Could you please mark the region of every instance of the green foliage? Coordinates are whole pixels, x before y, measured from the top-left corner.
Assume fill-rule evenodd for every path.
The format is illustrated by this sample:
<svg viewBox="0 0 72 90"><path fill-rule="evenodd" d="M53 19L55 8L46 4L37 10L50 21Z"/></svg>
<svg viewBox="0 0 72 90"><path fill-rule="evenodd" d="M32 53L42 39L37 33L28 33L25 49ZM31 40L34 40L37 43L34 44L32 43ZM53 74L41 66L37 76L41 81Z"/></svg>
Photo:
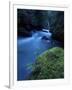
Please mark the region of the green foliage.
<svg viewBox="0 0 72 90"><path fill-rule="evenodd" d="M64 12L62 11L57 12L59 11L50 11L48 12L49 18L50 30L53 34L52 35L53 38L60 41L64 41Z"/></svg>
<svg viewBox="0 0 72 90"><path fill-rule="evenodd" d="M29 79L33 79L31 80L35 79L33 80L38 79L51 79L64 78L64 50L63 49L58 47L53 47L55 48L50 49L39 56L36 61L34 65L33 64L33 69L32 74Z"/></svg>

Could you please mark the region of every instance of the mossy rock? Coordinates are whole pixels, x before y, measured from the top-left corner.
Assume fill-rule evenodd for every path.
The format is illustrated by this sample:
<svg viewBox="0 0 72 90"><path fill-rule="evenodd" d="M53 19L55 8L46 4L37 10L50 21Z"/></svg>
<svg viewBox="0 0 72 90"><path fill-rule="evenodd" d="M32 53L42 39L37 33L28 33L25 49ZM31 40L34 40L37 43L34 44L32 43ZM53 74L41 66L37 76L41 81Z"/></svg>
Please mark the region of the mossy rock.
<svg viewBox="0 0 72 90"><path fill-rule="evenodd" d="M34 65L33 66L33 70L31 75L29 79L35 80L36 79L53 79L64 78L64 50L62 48L58 47L54 47L54 48L48 50L41 54L37 59Z"/></svg>

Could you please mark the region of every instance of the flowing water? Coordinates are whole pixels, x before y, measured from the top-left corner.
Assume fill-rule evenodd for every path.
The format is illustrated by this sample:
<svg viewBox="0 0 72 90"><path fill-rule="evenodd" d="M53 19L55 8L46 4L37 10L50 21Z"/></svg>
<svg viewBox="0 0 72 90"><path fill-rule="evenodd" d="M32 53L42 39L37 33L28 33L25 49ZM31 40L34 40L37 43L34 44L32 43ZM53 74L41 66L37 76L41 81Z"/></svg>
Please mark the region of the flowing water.
<svg viewBox="0 0 72 90"><path fill-rule="evenodd" d="M44 30L42 31L33 32L31 37L23 38L18 38L17 43L17 80L27 80L27 78L30 74L32 70L33 69L29 68L29 65L33 64L35 61L37 57L38 56L42 53L50 48L57 46L60 46L60 42L56 41L57 40L52 40L51 37L52 34L49 32L49 30L42 29ZM47 37L49 39L42 39L43 37Z"/></svg>

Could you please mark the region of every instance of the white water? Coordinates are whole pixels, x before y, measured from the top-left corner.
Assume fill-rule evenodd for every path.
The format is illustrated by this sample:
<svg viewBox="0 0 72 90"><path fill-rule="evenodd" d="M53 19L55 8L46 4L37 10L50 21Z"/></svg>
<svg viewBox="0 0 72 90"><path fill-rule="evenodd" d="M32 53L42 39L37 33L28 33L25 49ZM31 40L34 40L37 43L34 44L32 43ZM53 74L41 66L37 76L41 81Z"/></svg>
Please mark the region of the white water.
<svg viewBox="0 0 72 90"><path fill-rule="evenodd" d="M36 41L36 39L39 40L44 36L45 36L49 39L50 39L52 34L48 31L50 30L43 29L43 31L38 31L33 33L32 37L28 37L24 39L24 38L18 40L18 44L21 44L25 42L29 42L35 39Z"/></svg>

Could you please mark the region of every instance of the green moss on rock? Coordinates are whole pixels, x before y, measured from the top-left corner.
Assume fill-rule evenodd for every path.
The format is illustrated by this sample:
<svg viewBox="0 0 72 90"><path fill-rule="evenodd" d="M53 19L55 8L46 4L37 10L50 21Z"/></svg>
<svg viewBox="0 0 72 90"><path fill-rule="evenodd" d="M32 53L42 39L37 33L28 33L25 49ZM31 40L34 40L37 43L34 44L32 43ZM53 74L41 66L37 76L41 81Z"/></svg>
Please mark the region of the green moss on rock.
<svg viewBox="0 0 72 90"><path fill-rule="evenodd" d="M33 80L38 79L51 79L64 78L64 50L63 49L58 47L55 47L46 51L38 57L34 65L33 64L33 69L32 74L29 79L35 79Z"/></svg>

